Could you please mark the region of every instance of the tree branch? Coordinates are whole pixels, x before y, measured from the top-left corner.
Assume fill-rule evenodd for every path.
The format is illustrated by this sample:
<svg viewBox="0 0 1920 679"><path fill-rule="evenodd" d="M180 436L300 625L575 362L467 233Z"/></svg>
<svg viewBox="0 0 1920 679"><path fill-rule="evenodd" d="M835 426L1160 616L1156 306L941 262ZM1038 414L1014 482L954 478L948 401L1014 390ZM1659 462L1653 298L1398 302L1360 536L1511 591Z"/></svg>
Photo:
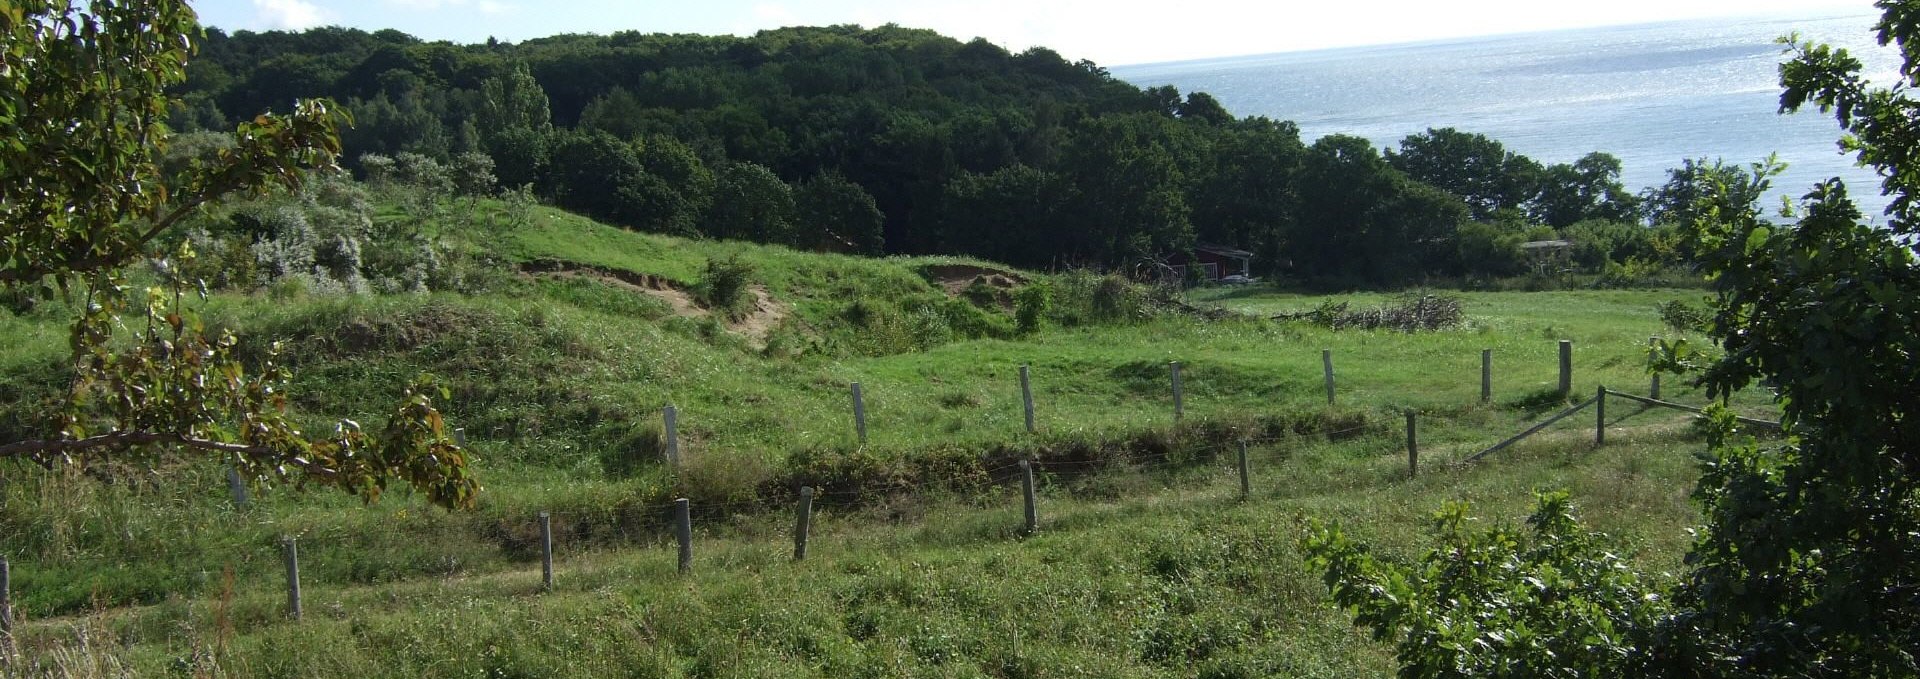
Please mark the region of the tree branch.
<svg viewBox="0 0 1920 679"><path fill-rule="evenodd" d="M0 445L0 459L4 459L43 453L59 453L82 452L100 448L157 443L173 443L199 449L247 455L263 455L278 452L273 448L215 441L171 433L120 431L79 439L47 440L30 440Z"/></svg>

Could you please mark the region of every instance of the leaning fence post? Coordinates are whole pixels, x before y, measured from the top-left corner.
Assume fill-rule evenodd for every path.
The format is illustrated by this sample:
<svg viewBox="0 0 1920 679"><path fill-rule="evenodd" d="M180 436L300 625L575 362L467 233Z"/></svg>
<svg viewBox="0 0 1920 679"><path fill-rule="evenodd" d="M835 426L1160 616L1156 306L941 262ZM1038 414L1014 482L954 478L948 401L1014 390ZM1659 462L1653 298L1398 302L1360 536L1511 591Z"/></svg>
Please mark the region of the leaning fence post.
<svg viewBox="0 0 1920 679"><path fill-rule="evenodd" d="M302 607L297 545L296 539L291 536L283 536L282 545L287 577L288 597L288 613L291 619L298 621L302 616Z"/></svg>
<svg viewBox="0 0 1920 679"><path fill-rule="evenodd" d="M1657 370L1651 373L1650 384L1650 398L1657 399L1661 398L1661 375ZM1657 349L1659 341L1659 337L1649 337L1649 349Z"/></svg>
<svg viewBox="0 0 1920 679"><path fill-rule="evenodd" d="M1481 359L1481 403L1490 403L1491 395L1492 349L1483 349Z"/></svg>
<svg viewBox="0 0 1920 679"><path fill-rule="evenodd" d="M1179 361L1170 362L1171 380L1175 422L1182 421L1183 415L1182 367Z"/></svg>
<svg viewBox="0 0 1920 679"><path fill-rule="evenodd" d="M1418 462L1417 423L1417 412L1410 408L1405 412L1406 426L1406 443L1410 478L1417 476Z"/></svg>
<svg viewBox="0 0 1920 679"><path fill-rule="evenodd" d="M1335 376L1332 357L1330 348L1329 350L1323 350L1323 368L1326 394L1328 404L1332 406L1335 402Z"/></svg>
<svg viewBox="0 0 1920 679"><path fill-rule="evenodd" d="M1239 442L1238 455L1238 470L1242 499L1250 498L1250 480L1248 456L1248 441L1243 439Z"/></svg>
<svg viewBox="0 0 1920 679"><path fill-rule="evenodd" d="M245 484L238 472L236 467L230 466L226 470L230 493L233 503L237 509L244 510L249 507L250 502Z"/></svg>
<svg viewBox="0 0 1920 679"><path fill-rule="evenodd" d="M810 530L812 507L815 490L809 486L802 486L800 490L800 495L796 512L796 523L794 531L794 545L793 560L800 561L805 559Z"/></svg>
<svg viewBox="0 0 1920 679"><path fill-rule="evenodd" d="M1028 433L1036 432L1034 403L1030 385L1030 377L1029 366L1023 365L1018 368L1023 401L1025 424Z"/></svg>
<svg viewBox="0 0 1920 679"><path fill-rule="evenodd" d="M1605 441L1606 414L1606 402L1607 390L1603 385L1596 388L1596 419L1595 446L1604 445Z"/></svg>
<svg viewBox="0 0 1920 679"><path fill-rule="evenodd" d="M542 511L539 514L540 535L542 551L542 570L543 588L550 591L553 587L553 549L550 512Z"/></svg>
<svg viewBox="0 0 1920 679"><path fill-rule="evenodd" d="M1573 368L1573 342L1569 340L1559 340L1559 375L1558 392L1563 399L1570 397L1571 393Z"/></svg>
<svg viewBox="0 0 1920 679"><path fill-rule="evenodd" d="M856 428L859 442L864 445L867 441L866 417L862 389L859 382L853 382L850 386L851 395L854 412Z"/></svg>
<svg viewBox="0 0 1920 679"><path fill-rule="evenodd" d="M662 410L665 433L665 441L667 460L670 465L677 468L680 462L677 429L677 408L669 403Z"/></svg>
<svg viewBox="0 0 1920 679"><path fill-rule="evenodd" d="M1022 459L1018 464L1022 475L1022 484L1024 499L1024 533L1031 535L1037 531L1037 508L1033 472L1030 462Z"/></svg>
<svg viewBox="0 0 1920 679"><path fill-rule="evenodd" d="M690 573L692 565L692 554L690 509L689 500L685 498L675 499L674 508L675 533L678 541L678 572L684 575Z"/></svg>

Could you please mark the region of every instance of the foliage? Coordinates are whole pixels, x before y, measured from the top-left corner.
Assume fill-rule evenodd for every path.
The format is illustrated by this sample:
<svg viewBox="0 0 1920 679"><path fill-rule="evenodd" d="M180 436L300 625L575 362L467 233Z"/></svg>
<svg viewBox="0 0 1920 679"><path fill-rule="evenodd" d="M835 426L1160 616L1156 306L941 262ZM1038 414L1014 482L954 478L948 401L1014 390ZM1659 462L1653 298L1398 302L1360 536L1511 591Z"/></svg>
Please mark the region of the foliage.
<svg viewBox="0 0 1920 679"><path fill-rule="evenodd" d="M1409 137L1381 162L1357 162L1337 173L1311 158L1293 122L1235 117L1208 93L1133 87L1091 63L1071 63L1043 47L1012 55L989 43L956 41L924 30L842 27L790 27L746 37L643 34L554 36L515 44L424 43L400 32L323 28L300 33L215 33L182 93L196 103L182 118L244 116L295 96L341 97L361 121L343 140L350 156L412 152L446 164L462 152L484 151L505 187L528 185L555 204L634 229L870 254L964 254L1027 267L1135 268L1180 255L1199 242L1254 251L1256 272L1338 285L1398 284L1433 275L1508 275L1508 259L1457 245L1453 232L1465 219L1524 210L1559 227L1588 218L1635 220L1631 202L1604 153L1551 169L1473 133L1441 128Z"/></svg>
<svg viewBox="0 0 1920 679"><path fill-rule="evenodd" d="M96 3L84 10L59 2L32 1L0 11L0 33L8 37L0 57L0 225L0 283L10 290L27 288L50 300L56 288L84 299L70 335L72 375L65 399L28 439L0 445L0 458L26 459L49 466L97 457L150 463L164 450L181 449L219 455L252 477L290 476L376 499L391 478L403 479L446 506L471 506L477 485L469 474L464 452L449 441L423 381L413 385L380 433L368 434L350 420L343 420L329 437L309 440L286 415L288 373L270 358L252 372L235 357L232 334L206 332L187 300L198 282L184 279L179 265L195 257L190 246L156 252L153 244L202 207L232 193L258 194L299 184L306 168L330 165L341 149L334 130L341 119L325 101L299 102L288 116L262 115L237 127L233 143L175 165L176 174L162 174L169 132L160 119L170 105L166 90L185 79L184 65L202 36L193 14L182 2ZM147 256L157 258L157 285L131 286L123 269ZM353 253L335 247L336 261Z"/></svg>
<svg viewBox="0 0 1920 679"><path fill-rule="evenodd" d="M1038 331L1041 327L1043 320L1051 305L1051 292L1049 287L1040 283L1031 283L1014 292L1016 328L1021 334L1028 334Z"/></svg>
<svg viewBox="0 0 1920 679"><path fill-rule="evenodd" d="M709 308L730 313L737 310L747 297L748 287L754 274L754 266L734 255L723 259L709 259L700 281L700 291Z"/></svg>
<svg viewBox="0 0 1920 679"><path fill-rule="evenodd" d="M1425 132L1409 136L1402 140L1398 153L1390 150L1385 154L1388 164L1414 178L1458 196L1467 203L1475 220L1487 220L1500 210L1521 208L1530 203L1539 191L1545 170L1538 162L1507 150L1497 141L1483 135L1463 132L1452 128L1430 129Z"/></svg>
<svg viewBox="0 0 1920 679"><path fill-rule="evenodd" d="M1572 164L1555 164L1546 168L1539 195L1530 207L1531 216L1541 223L1558 228L1569 226L1585 220L1634 221L1639 213L1639 202L1619 181L1621 162L1610 154L1595 152L1582 157Z"/></svg>
<svg viewBox="0 0 1920 679"><path fill-rule="evenodd" d="M1401 678L1632 676L1647 661L1639 634L1668 613L1671 605L1659 595L1661 587L1636 573L1576 522L1566 493L1541 493L1526 534L1507 528L1471 529L1465 504L1451 503L1432 518L1437 543L1416 564L1401 566L1372 555L1337 528L1315 525L1303 543L1310 566L1322 571L1334 601L1354 614L1355 624L1370 629L1377 640L1394 642Z"/></svg>
<svg viewBox="0 0 1920 679"><path fill-rule="evenodd" d="M1667 328L1677 333L1688 334L1702 332L1708 328L1709 312L1700 306L1676 299L1657 304L1656 310Z"/></svg>
<svg viewBox="0 0 1920 679"><path fill-rule="evenodd" d="M1769 187L1770 178L1777 175L1783 166L1776 160L1771 159L1744 167L1717 159L1710 162L1705 159L1685 159L1682 167L1669 169L1667 183L1659 187L1650 187L1641 195L1648 223L1690 226L1705 216L1699 210L1720 201L1743 210L1759 209L1758 203Z"/></svg>

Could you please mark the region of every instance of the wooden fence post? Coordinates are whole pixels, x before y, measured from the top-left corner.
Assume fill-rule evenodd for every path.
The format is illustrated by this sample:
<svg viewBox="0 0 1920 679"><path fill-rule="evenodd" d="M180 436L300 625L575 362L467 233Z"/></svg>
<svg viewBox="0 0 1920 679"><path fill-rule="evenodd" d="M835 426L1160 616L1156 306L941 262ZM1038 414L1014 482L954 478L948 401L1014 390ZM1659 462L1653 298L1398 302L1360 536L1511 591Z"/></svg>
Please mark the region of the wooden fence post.
<svg viewBox="0 0 1920 679"><path fill-rule="evenodd" d="M853 382L850 386L851 395L858 439L861 444L865 444L867 440L867 434L866 417L862 389L859 382Z"/></svg>
<svg viewBox="0 0 1920 679"><path fill-rule="evenodd" d="M677 428L677 408L669 403L662 410L665 433L665 441L667 460L671 466L677 468L680 462Z"/></svg>
<svg viewBox="0 0 1920 679"><path fill-rule="evenodd" d="M1035 487L1031 462L1022 459L1018 464L1022 474L1022 482L1025 505L1024 516L1024 533L1030 535L1037 531L1037 512Z"/></svg>
<svg viewBox="0 0 1920 679"><path fill-rule="evenodd" d="M231 497L236 509L245 510L249 507L250 503L246 486L239 474L236 467L227 466L227 478Z"/></svg>
<svg viewBox="0 0 1920 679"><path fill-rule="evenodd" d="M288 597L288 613L291 619L297 621L302 618L302 604L297 545L296 539L291 536L283 536L282 545L287 577Z"/></svg>
<svg viewBox="0 0 1920 679"><path fill-rule="evenodd" d="M1182 365L1178 360L1170 363L1172 393L1173 397L1174 417L1176 423L1183 419Z"/></svg>
<svg viewBox="0 0 1920 679"><path fill-rule="evenodd" d="M1481 400L1482 404L1490 403L1491 393L1492 349L1483 349L1481 359Z"/></svg>
<svg viewBox="0 0 1920 679"><path fill-rule="evenodd" d="M1569 340L1559 340L1559 375L1558 392L1563 399L1570 397L1572 385L1573 365L1573 342Z"/></svg>
<svg viewBox="0 0 1920 679"><path fill-rule="evenodd" d="M0 555L0 653L11 653L13 646L12 632L13 628L13 615L10 592L10 564L5 556Z"/></svg>
<svg viewBox="0 0 1920 679"><path fill-rule="evenodd" d="M1023 401L1026 432L1031 433L1036 432L1034 403L1030 385L1030 379L1029 366L1023 364L1019 369L1019 375Z"/></svg>
<svg viewBox="0 0 1920 679"><path fill-rule="evenodd" d="M1417 476L1418 464L1417 421L1417 412L1410 408L1405 412L1406 426L1406 443L1410 478Z"/></svg>
<svg viewBox="0 0 1920 679"><path fill-rule="evenodd" d="M1335 402L1335 376L1332 357L1331 350L1323 350L1323 368L1326 394L1328 404L1332 406Z"/></svg>
<svg viewBox="0 0 1920 679"><path fill-rule="evenodd" d="M1652 373L1650 380L1650 392L1649 397L1655 399L1661 399L1661 375L1658 371ZM1650 337L1649 342L1650 349L1658 346L1659 337Z"/></svg>
<svg viewBox="0 0 1920 679"><path fill-rule="evenodd" d="M1596 388L1596 421L1595 442L1596 446L1604 445L1605 441L1606 413L1606 402L1607 390L1603 385Z"/></svg>
<svg viewBox="0 0 1920 679"><path fill-rule="evenodd" d="M550 511L541 511L539 515L539 519L542 553L542 566L543 588L550 591L553 587L553 549Z"/></svg>
<svg viewBox="0 0 1920 679"><path fill-rule="evenodd" d="M675 524L674 528L679 547L678 558L678 572L684 575L690 573L692 565L692 541L689 499L684 498L675 499L674 514Z"/></svg>
<svg viewBox="0 0 1920 679"><path fill-rule="evenodd" d="M800 490L800 495L796 512L796 523L794 531L794 544L793 561L800 561L805 559L810 530L812 507L815 490L809 486L802 486Z"/></svg>
<svg viewBox="0 0 1920 679"><path fill-rule="evenodd" d="M1238 469L1241 491L1241 498L1246 499L1250 497L1250 472L1248 458L1248 441L1243 439L1239 442L1238 455Z"/></svg>

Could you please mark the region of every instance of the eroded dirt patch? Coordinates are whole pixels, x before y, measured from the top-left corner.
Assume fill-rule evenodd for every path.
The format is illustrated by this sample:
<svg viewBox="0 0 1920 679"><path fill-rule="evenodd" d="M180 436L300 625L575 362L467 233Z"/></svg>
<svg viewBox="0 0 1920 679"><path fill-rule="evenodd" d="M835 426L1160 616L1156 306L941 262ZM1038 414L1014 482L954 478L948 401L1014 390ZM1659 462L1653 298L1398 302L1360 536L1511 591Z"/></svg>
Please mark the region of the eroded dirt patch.
<svg viewBox="0 0 1920 679"><path fill-rule="evenodd" d="M1024 277L1014 272L973 265L956 264L926 266L923 271L930 281L940 286L950 295L959 295L974 283L976 279L983 281L987 286L1000 290L1008 290L1028 283Z"/></svg>
<svg viewBox="0 0 1920 679"><path fill-rule="evenodd" d="M551 259L541 259L523 263L522 274L530 277L556 279L589 278L610 286L659 299L669 305L675 315L690 318L704 318L714 316L714 312L700 303L698 299L678 283L657 276L610 268ZM729 331L746 337L754 348L764 348L768 335L792 314L790 307L774 298L763 285L755 284L748 287L753 299L749 308L735 316L721 316L722 324Z"/></svg>

